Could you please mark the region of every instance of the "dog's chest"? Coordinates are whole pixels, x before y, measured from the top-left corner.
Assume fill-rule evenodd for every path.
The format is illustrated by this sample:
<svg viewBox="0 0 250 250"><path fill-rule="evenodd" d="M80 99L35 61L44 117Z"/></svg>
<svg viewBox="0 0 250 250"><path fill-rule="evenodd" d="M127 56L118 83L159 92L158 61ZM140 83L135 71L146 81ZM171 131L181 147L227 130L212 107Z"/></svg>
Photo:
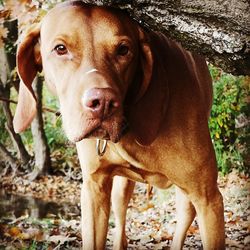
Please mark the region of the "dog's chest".
<svg viewBox="0 0 250 250"><path fill-rule="evenodd" d="M114 169L112 174L115 175L123 176L135 181L146 183L156 186L160 188L168 188L171 184L166 175L164 175L160 169L160 159L157 159L157 157L153 157L152 153L149 148L142 150L140 145L135 145L131 147L125 147L121 144L112 144L108 147L110 147L110 159L116 166Z"/></svg>

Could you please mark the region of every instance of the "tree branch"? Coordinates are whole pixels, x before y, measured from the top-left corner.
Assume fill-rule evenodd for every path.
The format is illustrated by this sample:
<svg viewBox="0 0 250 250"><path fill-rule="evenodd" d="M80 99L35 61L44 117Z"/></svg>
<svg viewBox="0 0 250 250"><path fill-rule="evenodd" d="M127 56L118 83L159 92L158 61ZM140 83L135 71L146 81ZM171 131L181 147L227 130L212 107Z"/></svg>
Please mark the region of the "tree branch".
<svg viewBox="0 0 250 250"><path fill-rule="evenodd" d="M250 7L249 0L193 0L136 0L97 0L93 2L98 5L112 6L125 9L138 21L143 25L149 27L154 30L160 31L169 37L182 43L184 47L190 50L205 55L208 61L228 72L237 75L250 75ZM94 3L87 0L88 3Z"/></svg>
<svg viewBox="0 0 250 250"><path fill-rule="evenodd" d="M57 116L60 116L61 115L59 111L46 107L43 107L42 110L45 111L52 113L53 113ZM8 103L17 104L17 101L12 100L7 98L5 98L1 96L0 97L0 101L6 102Z"/></svg>

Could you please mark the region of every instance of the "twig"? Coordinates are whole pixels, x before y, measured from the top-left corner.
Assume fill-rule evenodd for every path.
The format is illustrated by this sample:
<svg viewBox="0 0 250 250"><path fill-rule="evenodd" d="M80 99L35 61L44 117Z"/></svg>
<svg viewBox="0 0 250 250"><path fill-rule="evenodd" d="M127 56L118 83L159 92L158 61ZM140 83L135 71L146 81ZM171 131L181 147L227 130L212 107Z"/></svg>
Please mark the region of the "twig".
<svg viewBox="0 0 250 250"><path fill-rule="evenodd" d="M17 102L9 99L8 98L0 97L0 100L6 102L10 103L17 104Z"/></svg>
<svg viewBox="0 0 250 250"><path fill-rule="evenodd" d="M45 111L53 113L57 116L60 116L61 115L59 111L55 110L52 109L47 107L44 107L42 108L44 112ZM11 100L7 98L1 97L0 95L0 101L6 102L10 103L17 104L17 101Z"/></svg>

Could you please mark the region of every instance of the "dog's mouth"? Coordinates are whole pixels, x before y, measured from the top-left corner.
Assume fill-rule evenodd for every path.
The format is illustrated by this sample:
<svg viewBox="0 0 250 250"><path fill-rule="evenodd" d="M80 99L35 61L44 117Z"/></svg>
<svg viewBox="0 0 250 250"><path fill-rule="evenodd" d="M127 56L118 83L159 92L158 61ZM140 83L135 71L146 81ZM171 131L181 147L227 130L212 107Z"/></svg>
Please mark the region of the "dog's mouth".
<svg viewBox="0 0 250 250"><path fill-rule="evenodd" d="M110 134L109 134L107 130L106 130L101 127L99 127L93 130L84 137L87 138L96 138L104 140L111 140Z"/></svg>
<svg viewBox="0 0 250 250"><path fill-rule="evenodd" d="M85 138L93 138L105 140L109 140L115 143L117 143L121 139L123 135L125 135L128 130L128 123L125 121L123 121L122 124L119 124L104 122L98 127L94 129L89 133L87 134Z"/></svg>
<svg viewBox="0 0 250 250"><path fill-rule="evenodd" d="M84 139L94 139L109 140L115 143L119 142L122 137L127 133L129 129L128 124L125 119L124 121L117 123L119 122L112 121L114 122L108 121L104 121L100 123L95 123L94 127L93 124L84 131L80 137L74 138L74 142L78 142Z"/></svg>

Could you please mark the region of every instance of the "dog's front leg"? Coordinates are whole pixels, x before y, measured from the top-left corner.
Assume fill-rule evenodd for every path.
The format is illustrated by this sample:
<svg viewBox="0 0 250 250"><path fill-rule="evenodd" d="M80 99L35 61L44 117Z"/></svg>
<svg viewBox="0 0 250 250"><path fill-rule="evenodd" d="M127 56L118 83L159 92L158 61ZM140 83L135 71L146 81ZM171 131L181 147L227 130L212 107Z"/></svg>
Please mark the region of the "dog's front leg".
<svg viewBox="0 0 250 250"><path fill-rule="evenodd" d="M110 204L112 185L112 178L109 171L109 166L107 162L104 157L99 157L95 150L95 140L83 140L76 144L79 158L82 170L83 178L83 182L81 192L81 209L82 227L83 249L88 250L100 250L105 249L105 245L108 227L108 222L110 210Z"/></svg>
<svg viewBox="0 0 250 250"><path fill-rule="evenodd" d="M89 176L83 179L83 183L81 191L81 205L82 227L83 249L87 250L91 250L98 249L98 250L105 249L105 245L108 227L108 222L110 210L110 199L111 193L112 183L111 179L106 176L96 175L94 179L93 176Z"/></svg>
<svg viewBox="0 0 250 250"><path fill-rule="evenodd" d="M113 183L112 194L112 207L114 212L115 222L115 236L114 241L113 250L120 250L127 249L127 242L125 230L126 216L128 204L129 202L134 189L135 184L136 183L132 181L120 176L115 176Z"/></svg>

